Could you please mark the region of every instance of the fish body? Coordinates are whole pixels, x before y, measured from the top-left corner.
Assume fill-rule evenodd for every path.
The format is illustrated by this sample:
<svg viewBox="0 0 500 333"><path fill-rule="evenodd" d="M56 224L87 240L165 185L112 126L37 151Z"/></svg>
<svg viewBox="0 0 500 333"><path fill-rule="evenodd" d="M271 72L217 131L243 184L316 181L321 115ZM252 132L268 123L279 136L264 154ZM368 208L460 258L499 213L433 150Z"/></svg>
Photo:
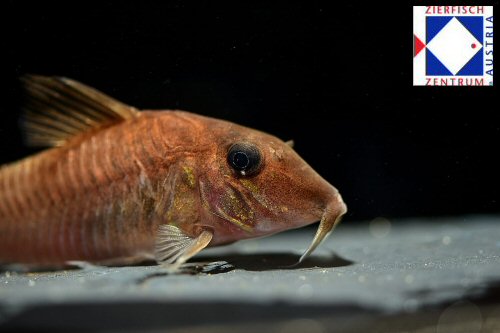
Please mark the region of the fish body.
<svg viewBox="0 0 500 333"><path fill-rule="evenodd" d="M25 123L29 141L35 144L54 146L47 150L0 168L0 262L14 263L59 264L76 261L127 263L130 258L146 259L153 258L162 263L178 266L206 247L226 244L242 239L267 235L309 224L321 219L317 235L304 257L313 250L345 213L346 208L337 190L322 178L287 144L274 136L229 122L182 111L139 111L75 81L61 78L32 76L24 78L27 94Z"/></svg>

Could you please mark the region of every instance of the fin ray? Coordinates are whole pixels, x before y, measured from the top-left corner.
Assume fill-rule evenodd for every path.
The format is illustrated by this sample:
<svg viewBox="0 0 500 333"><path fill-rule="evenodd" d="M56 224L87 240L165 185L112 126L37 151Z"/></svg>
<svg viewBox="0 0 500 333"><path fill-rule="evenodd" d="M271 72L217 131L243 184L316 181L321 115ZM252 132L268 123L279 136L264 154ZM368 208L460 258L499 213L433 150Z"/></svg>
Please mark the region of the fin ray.
<svg viewBox="0 0 500 333"><path fill-rule="evenodd" d="M155 257L157 261L165 265L180 265L196 254L208 245L212 238L213 234L208 231L202 231L198 237L190 237L184 234L182 230L175 226L163 224L159 226L155 249Z"/></svg>
<svg viewBox="0 0 500 333"><path fill-rule="evenodd" d="M57 77L49 77L33 75L26 75L21 78L25 91L25 102L23 107L24 115L22 119L22 124L25 131L26 143L35 146L62 146L70 139L80 134L136 117L140 114L137 109L120 102L96 90L76 81L67 78Z"/></svg>

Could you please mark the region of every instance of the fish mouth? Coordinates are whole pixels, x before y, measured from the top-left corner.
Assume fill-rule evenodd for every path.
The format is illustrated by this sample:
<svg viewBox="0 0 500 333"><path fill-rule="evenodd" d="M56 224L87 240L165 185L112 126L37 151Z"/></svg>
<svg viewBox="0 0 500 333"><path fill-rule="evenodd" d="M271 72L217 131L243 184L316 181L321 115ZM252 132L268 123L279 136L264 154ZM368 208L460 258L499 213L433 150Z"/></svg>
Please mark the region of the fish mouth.
<svg viewBox="0 0 500 333"><path fill-rule="evenodd" d="M307 249L300 258L297 264L301 263L304 260L326 239L340 221L342 217L347 211L347 206L343 201L341 195L337 193L335 197L326 207L321 219L316 233L313 240Z"/></svg>

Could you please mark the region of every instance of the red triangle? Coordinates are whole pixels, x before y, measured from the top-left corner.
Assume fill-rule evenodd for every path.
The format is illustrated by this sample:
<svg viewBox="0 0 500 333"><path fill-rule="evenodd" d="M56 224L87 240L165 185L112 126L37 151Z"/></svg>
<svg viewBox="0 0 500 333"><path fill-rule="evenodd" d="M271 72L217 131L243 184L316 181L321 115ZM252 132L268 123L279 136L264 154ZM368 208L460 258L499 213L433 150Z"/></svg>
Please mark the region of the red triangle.
<svg viewBox="0 0 500 333"><path fill-rule="evenodd" d="M418 55L419 52L426 46L419 38L414 35L414 56Z"/></svg>

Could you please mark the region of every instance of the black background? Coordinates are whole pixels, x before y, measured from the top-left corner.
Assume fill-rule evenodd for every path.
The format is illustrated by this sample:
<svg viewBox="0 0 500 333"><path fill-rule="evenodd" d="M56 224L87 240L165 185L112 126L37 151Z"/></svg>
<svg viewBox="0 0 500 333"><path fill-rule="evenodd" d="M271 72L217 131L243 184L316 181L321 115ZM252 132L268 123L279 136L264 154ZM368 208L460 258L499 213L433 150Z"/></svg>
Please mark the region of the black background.
<svg viewBox="0 0 500 333"><path fill-rule="evenodd" d="M26 156L36 151L23 146L18 127L19 105L17 77L26 73L68 76L95 87L129 104L146 109L182 109L231 121L266 131L285 139L295 139L295 149L321 174L341 191L350 209L348 219L355 220L378 217L433 216L500 212L499 195L499 177L500 111L497 87L412 87L412 5L381 3L368 7L364 3L341 2L250 2L168 1L156 2L88 1L56 3L41 2L3 1L0 17L1 89L0 162L4 163Z"/></svg>

